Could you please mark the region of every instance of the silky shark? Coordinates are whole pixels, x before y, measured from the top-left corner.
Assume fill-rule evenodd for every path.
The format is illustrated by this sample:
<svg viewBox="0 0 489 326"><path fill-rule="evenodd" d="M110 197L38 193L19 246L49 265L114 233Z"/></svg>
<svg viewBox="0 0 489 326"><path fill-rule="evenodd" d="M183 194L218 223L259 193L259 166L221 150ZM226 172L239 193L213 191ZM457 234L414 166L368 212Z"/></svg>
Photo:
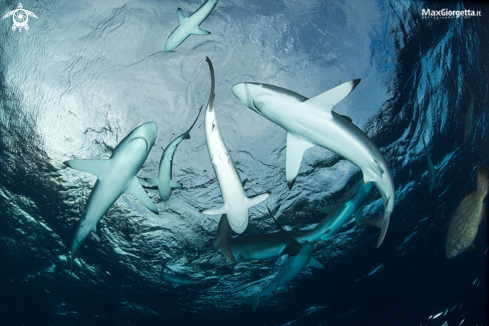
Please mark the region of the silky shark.
<svg viewBox="0 0 489 326"><path fill-rule="evenodd" d="M194 281L183 275L173 274L162 272L162 276L165 280L170 282L173 283L173 287L175 288L179 286L180 285L191 285L199 283L197 282L199 281Z"/></svg>
<svg viewBox="0 0 489 326"><path fill-rule="evenodd" d="M206 141L209 155L214 169L221 192L224 204L221 208L204 210L202 213L210 215L226 214L232 230L239 234L245 231L247 227L249 218L248 212L249 208L262 202L270 196L269 192L250 198L246 197L243 186L233 161L221 137L217 123L214 105L214 99L215 79L213 66L209 58L206 58L210 70L211 78L211 89L204 120Z"/></svg>
<svg viewBox="0 0 489 326"><path fill-rule="evenodd" d="M136 128L121 141L114 150L112 156L107 160L68 160L63 163L69 167L96 175L98 179L95 184L90 195L84 212L78 225L72 244L71 251L72 251L70 269L72 270L73 261L76 257L79 249L83 243L92 231L96 231L96 226L99 221L107 211L119 197L122 193L131 194L150 210L158 215L158 209L144 190L136 175L146 159L154 143L157 133L157 125L153 122L147 122Z"/></svg>
<svg viewBox="0 0 489 326"><path fill-rule="evenodd" d="M466 142L470 141L474 131L475 116L474 109L474 103L475 101L480 99L479 95L475 94L471 87L467 85L468 86L466 86L469 92L470 96L470 98L468 106L466 112L464 116L464 141Z"/></svg>
<svg viewBox="0 0 489 326"><path fill-rule="evenodd" d="M164 48L166 52L171 51L176 48L192 34L199 35L206 35L211 33L198 27L213 11L217 4L218 0L207 0L193 13L188 17L185 16L180 8L177 9L177 16L179 24L172 32L168 38L166 42Z"/></svg>
<svg viewBox="0 0 489 326"><path fill-rule="evenodd" d="M275 259L284 254L293 255L297 248L297 243L301 245L315 242L319 240L326 240L344 224L354 213L357 221L362 219L363 212L362 205L368 195L373 187L373 183L365 184L362 179L346 195L327 217L322 220L317 226L310 230L281 231L273 233L260 233L249 223L247 235L234 238L228 238L229 228L225 219L225 214L221 218L217 233L213 243L215 250L230 261L270 260Z"/></svg>
<svg viewBox="0 0 489 326"><path fill-rule="evenodd" d="M467 193L462 199L452 215L447 236L446 249L446 257L451 258L467 250L475 249L474 240L477 234L479 225L486 219L489 212L488 206L489 182L489 168L478 162L477 167L477 188Z"/></svg>
<svg viewBox="0 0 489 326"><path fill-rule="evenodd" d="M429 191L430 195L431 195L435 185L436 181L436 170L434 165L431 159L431 154L427 147L427 146L424 139L423 138L423 143L424 147L427 157L428 168L429 178Z"/></svg>
<svg viewBox="0 0 489 326"><path fill-rule="evenodd" d="M176 138L171 142L164 151L161 158L159 166L158 179L146 179L144 180L150 184L155 185L158 187L159 194L163 201L167 201L171 195L172 188L180 188L183 186L181 184L173 181L171 177L172 173L172 169L173 159L175 152L179 144L185 139L190 139L190 132L195 124L201 111L202 107L199 109L199 113L193 123L187 131L183 134Z"/></svg>
<svg viewBox="0 0 489 326"><path fill-rule="evenodd" d="M255 312L260 298L274 291L283 287L297 277L304 268L313 267L321 269L325 267L312 256L312 252L314 248L314 243L306 243L297 255L288 257L280 270L270 283L269 283L258 293L254 295L242 298L244 300L249 301L252 305L253 312Z"/></svg>
<svg viewBox="0 0 489 326"><path fill-rule="evenodd" d="M304 152L315 145L328 149L351 161L362 170L365 183L373 182L378 187L384 202L384 215L370 220L369 224L382 228L377 245L379 248L384 238L388 227L390 216L394 207L395 193L393 180L388 165L378 148L366 134L352 123L351 119L332 111L333 107L350 93L358 84L361 80L357 79L342 84L310 99L286 89L271 85L256 83L240 83L232 87L233 94L245 105L283 128L287 131L286 158L286 176L289 189L294 185Z"/></svg>

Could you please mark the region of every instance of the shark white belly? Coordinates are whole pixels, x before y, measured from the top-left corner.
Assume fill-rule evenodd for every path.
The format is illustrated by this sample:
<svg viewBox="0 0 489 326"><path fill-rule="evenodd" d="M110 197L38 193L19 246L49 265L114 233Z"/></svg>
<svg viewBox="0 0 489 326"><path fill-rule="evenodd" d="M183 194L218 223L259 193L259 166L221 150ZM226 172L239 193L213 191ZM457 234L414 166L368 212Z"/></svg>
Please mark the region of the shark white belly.
<svg viewBox="0 0 489 326"><path fill-rule="evenodd" d="M119 197L123 193L131 194L153 212L159 213L155 205L144 190L136 175L146 159L154 143L157 132L157 125L153 122L148 122L135 129L118 144L109 160L70 160L63 163L69 167L96 175L98 179L89 197L85 211L82 216L75 234L72 244L71 267L78 250L83 243L92 231L96 231L96 226L99 221L107 211Z"/></svg>
<svg viewBox="0 0 489 326"><path fill-rule="evenodd" d="M315 145L331 150L349 160L361 169L366 183L373 182L378 188L384 200L384 213L383 217L371 220L370 224L382 228L377 247L382 243L388 227L390 216L394 207L395 193L393 180L387 163L378 148L368 136L351 122L349 118L338 114L331 109L358 85L360 80L351 80L310 99L286 89L270 85L255 83L241 83L234 86L232 90L235 95L242 103L283 128L287 131L286 168L287 185L292 188L297 176L304 152Z"/></svg>
<svg viewBox="0 0 489 326"><path fill-rule="evenodd" d="M252 198L247 198L244 191L243 186L233 161L221 137L217 123L214 105L214 93L215 85L214 70L211 62L207 57L207 61L211 74L211 90L205 114L205 132L208 151L220 188L224 204L221 208L204 210L202 213L212 215L226 214L230 225L231 229L237 233L241 233L245 231L247 227L249 218L248 212L249 208L260 203L264 200L269 197L270 193L265 193Z"/></svg>

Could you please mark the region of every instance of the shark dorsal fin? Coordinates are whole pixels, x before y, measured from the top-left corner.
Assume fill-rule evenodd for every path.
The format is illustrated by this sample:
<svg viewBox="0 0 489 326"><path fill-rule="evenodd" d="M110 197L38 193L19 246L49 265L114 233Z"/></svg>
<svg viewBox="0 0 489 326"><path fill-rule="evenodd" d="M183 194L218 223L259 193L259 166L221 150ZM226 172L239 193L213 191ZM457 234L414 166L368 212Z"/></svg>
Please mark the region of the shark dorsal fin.
<svg viewBox="0 0 489 326"><path fill-rule="evenodd" d="M334 119L331 112L333 107L347 96L359 83L361 79L355 79L342 84L316 96L306 100L304 103L305 105L314 107L319 109L326 115L324 116L330 119Z"/></svg>
<svg viewBox="0 0 489 326"><path fill-rule="evenodd" d="M289 189L291 189L296 180L303 156L304 152L315 145L306 140L289 132L287 133L286 158L286 176L287 182Z"/></svg>
<svg viewBox="0 0 489 326"><path fill-rule="evenodd" d="M178 8L177 11L177 17L179 24L181 24L187 20L188 18L185 16L180 8Z"/></svg>
<svg viewBox="0 0 489 326"><path fill-rule="evenodd" d="M127 188L124 192L124 193L133 195L136 199L137 199L145 206L150 210L157 214L158 214L158 210L157 208L143 188L141 184L136 176L134 176L134 177L130 182Z"/></svg>

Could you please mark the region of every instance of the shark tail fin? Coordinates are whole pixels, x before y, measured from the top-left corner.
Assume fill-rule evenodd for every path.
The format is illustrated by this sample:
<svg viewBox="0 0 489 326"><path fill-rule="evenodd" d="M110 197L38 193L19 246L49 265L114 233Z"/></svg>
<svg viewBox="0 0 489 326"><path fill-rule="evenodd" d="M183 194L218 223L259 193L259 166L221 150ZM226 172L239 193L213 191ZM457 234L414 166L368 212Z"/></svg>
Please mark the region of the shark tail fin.
<svg viewBox="0 0 489 326"><path fill-rule="evenodd" d="M381 230L377 245L377 248L379 248L383 241L389 224L389 213L388 215L387 213L382 216L381 216L374 218L363 220L362 219L362 223L380 228Z"/></svg>

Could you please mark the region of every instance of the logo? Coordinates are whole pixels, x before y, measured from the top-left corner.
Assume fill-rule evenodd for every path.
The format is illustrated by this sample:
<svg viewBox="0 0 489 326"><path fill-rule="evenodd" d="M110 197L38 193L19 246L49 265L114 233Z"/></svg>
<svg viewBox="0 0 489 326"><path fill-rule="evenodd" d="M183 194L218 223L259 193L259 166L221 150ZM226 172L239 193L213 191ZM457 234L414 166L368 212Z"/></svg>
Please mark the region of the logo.
<svg viewBox="0 0 489 326"><path fill-rule="evenodd" d="M27 23L28 21L28 17L30 16L37 19L38 18L34 13L27 10L23 9L23 6L20 2L17 9L11 11L2 17L2 19L4 19L11 16L13 17L13 21L12 30L15 31L18 27L19 31L21 31L23 27L27 32L29 29L29 27Z"/></svg>
<svg viewBox="0 0 489 326"><path fill-rule="evenodd" d="M422 18L432 18L439 19L456 18L460 18L481 17L481 12L480 10L474 11L476 10L453 10L443 9L438 11L436 10L426 9L422 9Z"/></svg>

